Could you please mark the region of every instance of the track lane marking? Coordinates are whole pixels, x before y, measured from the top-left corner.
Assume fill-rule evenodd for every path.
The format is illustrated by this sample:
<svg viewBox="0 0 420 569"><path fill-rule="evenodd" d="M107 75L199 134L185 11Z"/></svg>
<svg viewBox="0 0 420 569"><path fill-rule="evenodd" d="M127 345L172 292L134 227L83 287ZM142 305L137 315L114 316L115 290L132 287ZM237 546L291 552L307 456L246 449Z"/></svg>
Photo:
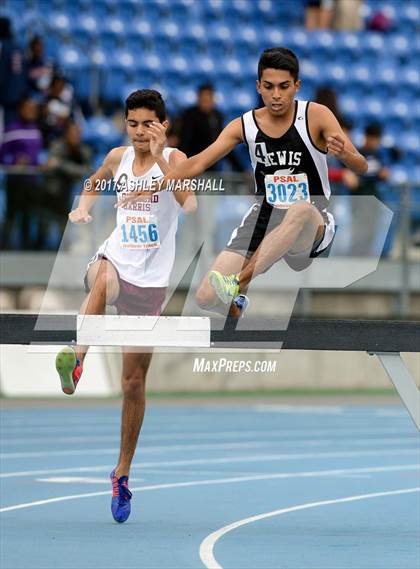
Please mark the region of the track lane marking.
<svg viewBox="0 0 420 569"><path fill-rule="evenodd" d="M316 458L350 458L364 456L397 456L418 455L417 449L407 450L361 451L350 451L322 453L312 453L290 454L250 455L230 457L221 457L209 459L190 459L166 461L158 461L138 463L133 463L131 469L138 469L151 467L174 466L185 466L215 464L225 464L236 463L282 461ZM55 469L40 469L29 471L19 471L0 473L0 479L16 477L34 476L57 473L86 472L95 472L103 471L108 472L110 468L109 464L108 465L79 467L75 467Z"/></svg>
<svg viewBox="0 0 420 569"><path fill-rule="evenodd" d="M272 517L286 514L287 513L341 503L345 503L380 497L412 493L420 491L420 487L401 489L389 491L366 494L351 496L343 498L312 502L272 511L242 519L225 526L209 534L202 542L199 549L200 559L207 569L223 569L222 565L219 564L215 558L213 553L216 542L223 536L232 531L238 528L251 523Z"/></svg>
<svg viewBox="0 0 420 569"><path fill-rule="evenodd" d="M419 464L410 465L348 469L286 473L256 475L248 476L201 480L160 484L131 488L131 492L140 492L164 489L215 485L278 479L304 477L318 477L337 476L350 471L355 473L378 472L406 471L419 469ZM86 498L110 495L110 490L104 491L63 496L8 506L0 508L0 513L28 508L53 503Z"/></svg>

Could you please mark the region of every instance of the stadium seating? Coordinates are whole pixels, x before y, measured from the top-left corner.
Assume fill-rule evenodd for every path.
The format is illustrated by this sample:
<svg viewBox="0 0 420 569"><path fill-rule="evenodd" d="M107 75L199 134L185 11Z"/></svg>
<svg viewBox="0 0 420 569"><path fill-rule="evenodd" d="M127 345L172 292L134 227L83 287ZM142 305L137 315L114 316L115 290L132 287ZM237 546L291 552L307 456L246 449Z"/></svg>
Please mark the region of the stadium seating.
<svg viewBox="0 0 420 569"><path fill-rule="evenodd" d="M406 153L403 164L410 168L420 157L419 147L413 144L416 130L420 128L420 110L416 101L420 76L417 65L420 43L411 40L419 27L420 9L416 0L365 0L362 12L367 23L379 10L390 19L391 27L387 33L361 31L357 32L307 31L303 28L304 0L151 0L144 2L128 0L4 0L0 12L11 17L22 46L34 32L44 37L49 56L56 60L65 74L74 84L76 95L82 100L92 98L92 92L107 104L121 104L131 88L157 85L167 92L169 108L175 112L193 102L197 84L212 81L219 92L217 101L228 119L256 104L255 88L256 64L260 50L273 45L286 45L297 52L301 60L302 87L299 93L299 98L312 98L318 86L328 84L337 91L342 112L353 121L357 134L371 121L384 122L388 143L392 138ZM89 136L94 138L95 129L89 129ZM400 142L402 129L407 136ZM97 145L103 147L103 140Z"/></svg>

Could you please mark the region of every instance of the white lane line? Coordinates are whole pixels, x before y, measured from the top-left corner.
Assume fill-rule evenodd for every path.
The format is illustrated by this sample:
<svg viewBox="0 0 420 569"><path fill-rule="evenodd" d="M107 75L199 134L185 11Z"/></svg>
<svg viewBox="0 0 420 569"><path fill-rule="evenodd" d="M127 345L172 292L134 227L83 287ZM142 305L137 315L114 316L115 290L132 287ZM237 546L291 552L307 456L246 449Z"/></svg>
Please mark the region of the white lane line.
<svg viewBox="0 0 420 569"><path fill-rule="evenodd" d="M207 569L223 569L222 565L219 564L215 558L213 552L216 542L224 535L244 525L272 517L277 516L296 511L336 504L345 503L374 498L397 495L412 493L420 491L420 487L414 487L389 491L358 495L342 498L301 504L296 506L276 510L242 519L221 528L207 536L200 545L199 552L200 558Z"/></svg>
<svg viewBox="0 0 420 569"><path fill-rule="evenodd" d="M17 438L13 439L5 437L0 439L1 446L25 445L67 443L67 444L108 442L119 441L119 436L111 435L101 436L81 436L22 438ZM332 444L340 441L343 439L327 439L307 438L303 439L297 438L286 438L285 433L280 431L260 432L251 432L247 433L247 437L278 439L275 444L311 444L315 445L328 444ZM244 433L232 433L228 435L221 435L218 433L207 433L200 436L196 434L182 436L166 437L154 437L145 435L141 438L142 442L146 442L154 440L158 440L197 439L201 440L212 439L224 439L228 438L237 439L241 439L245 438ZM368 444L373 443L377 444L400 443L411 443L419 441L418 436L414 433L403 437L371 438L357 438L346 441L349 444Z"/></svg>
<svg viewBox="0 0 420 569"><path fill-rule="evenodd" d="M165 433L150 433L146 432L142 435L144 439L157 440L170 440L190 438L193 439L201 439L205 437L212 436L220 438L224 438L233 436L243 438L257 435L266 436L281 437L285 436L292 437L323 435L331 435L332 429L283 429L280 426L276 429L260 429L237 431L203 431L191 430L187 432ZM338 428L334 425L332 433L343 435L358 436L391 434L396 436L409 435L418 435L417 431L409 428L386 427L374 429L368 428ZM80 425L80 424L72 426L72 432L80 431L92 433L96 431L102 434L108 430L113 434L118 423L111 425L108 422L107 426L95 428ZM23 437L19 440L29 441L47 438L43 433L35 437ZM55 433L62 426L57 426L47 429L47 434ZM28 432L32 435L38 432L34 429L22 427L22 432ZM6 434L6 430L3 426L1 429L4 439L8 439L12 433Z"/></svg>
<svg viewBox="0 0 420 569"><path fill-rule="evenodd" d="M320 453L282 454L257 455L235 456L206 459L193 459L166 461L159 461L136 463L132 464L131 469L141 469L149 467L176 466L184 466L214 464L226 464L237 463L283 461L292 460L330 458L349 458L365 456L392 456L390 457L413 455L418 456L417 449L401 450L371 451L352 451ZM58 469L49 469L26 471L19 471L0 473L0 479L5 478L46 475L54 473L89 472L109 471L110 467L109 465L66 468Z"/></svg>
<svg viewBox="0 0 420 569"><path fill-rule="evenodd" d="M131 488L131 492L137 492L163 489L226 484L267 480L302 477L313 477L336 476L348 472L383 472L404 471L419 470L419 464L413 465L391 466L354 469L348 469L288 473L268 474L224 478L161 484ZM22 509L58 502L100 496L109 495L111 491L103 491L91 493L64 496L4 507L0 509L0 513Z"/></svg>
<svg viewBox="0 0 420 569"><path fill-rule="evenodd" d="M102 484L109 484L109 478L103 477L50 477L48 478L40 478L35 480L38 482L65 484L73 483L76 484ZM142 478L130 478L130 482L139 482L145 479Z"/></svg>
<svg viewBox="0 0 420 569"><path fill-rule="evenodd" d="M297 405L275 404L259 404L254 407L255 412L265 412L307 414L321 414L336 415L343 414L345 408L341 406L323 406L319 405L317 406L303 405L295 406Z"/></svg>
<svg viewBox="0 0 420 569"><path fill-rule="evenodd" d="M188 445L170 445L143 447L139 449L142 453L165 453L169 451L200 450L223 449L229 450L245 448L258 448L272 446L272 442L256 442L248 441L240 443L231 443ZM17 453L0 453L0 460L36 457L71 456L88 455L114 454L119 452L119 448L109 448L99 449L87 449L56 451L25 452Z"/></svg>

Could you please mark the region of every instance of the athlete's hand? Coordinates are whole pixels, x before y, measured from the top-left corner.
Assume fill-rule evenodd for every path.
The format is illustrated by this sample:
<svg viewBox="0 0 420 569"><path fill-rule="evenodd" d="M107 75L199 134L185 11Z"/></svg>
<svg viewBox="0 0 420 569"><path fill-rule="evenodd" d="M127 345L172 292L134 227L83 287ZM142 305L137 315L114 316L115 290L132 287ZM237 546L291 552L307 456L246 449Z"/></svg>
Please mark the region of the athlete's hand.
<svg viewBox="0 0 420 569"><path fill-rule="evenodd" d="M345 139L342 135L338 133L334 133L327 138L327 151L331 154L337 158L341 160L345 157L346 150L345 145Z"/></svg>
<svg viewBox="0 0 420 569"><path fill-rule="evenodd" d="M76 208L70 212L68 216L70 221L71 222L75 224L84 224L89 223L92 221L92 217L88 212L86 209L80 208Z"/></svg>
<svg viewBox="0 0 420 569"><path fill-rule="evenodd" d="M162 157L162 154L167 142L166 133L166 128L162 124L157 122L154 122L149 125L148 130L150 137L150 151L152 155L156 160Z"/></svg>

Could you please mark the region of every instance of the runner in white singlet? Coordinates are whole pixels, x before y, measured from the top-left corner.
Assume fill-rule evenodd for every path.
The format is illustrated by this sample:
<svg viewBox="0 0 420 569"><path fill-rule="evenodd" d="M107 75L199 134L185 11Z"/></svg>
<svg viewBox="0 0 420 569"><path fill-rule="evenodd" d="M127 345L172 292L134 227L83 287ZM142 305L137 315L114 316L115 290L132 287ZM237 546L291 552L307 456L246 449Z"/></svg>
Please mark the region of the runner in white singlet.
<svg viewBox="0 0 420 569"><path fill-rule="evenodd" d="M192 192L161 190L146 199L135 200L116 210L116 227L89 263L85 277L85 286L88 294L80 310L81 314L103 314L107 305L114 305L121 315L156 315L160 314L175 256L175 240L179 213L183 207L186 214L196 210L196 198ZM90 209L101 192L101 182L105 180L115 185L118 202L129 193L152 185L170 170L186 160L186 155L176 149L166 147L166 130L168 126L164 101L156 90L137 90L127 98L125 112L127 133L132 146L115 148L109 152L102 165L85 183L78 207L68 215L72 223L87 223L91 221ZM117 465L111 473L112 491L111 513L117 522L125 522L130 513L131 494L128 488L128 477L144 415L145 405L145 380L151 357L151 353L140 353L129 347L123 349L122 391L123 399L120 454ZM88 346L66 347L56 357L56 367L61 379L62 390L68 394L73 394L80 379Z"/></svg>

